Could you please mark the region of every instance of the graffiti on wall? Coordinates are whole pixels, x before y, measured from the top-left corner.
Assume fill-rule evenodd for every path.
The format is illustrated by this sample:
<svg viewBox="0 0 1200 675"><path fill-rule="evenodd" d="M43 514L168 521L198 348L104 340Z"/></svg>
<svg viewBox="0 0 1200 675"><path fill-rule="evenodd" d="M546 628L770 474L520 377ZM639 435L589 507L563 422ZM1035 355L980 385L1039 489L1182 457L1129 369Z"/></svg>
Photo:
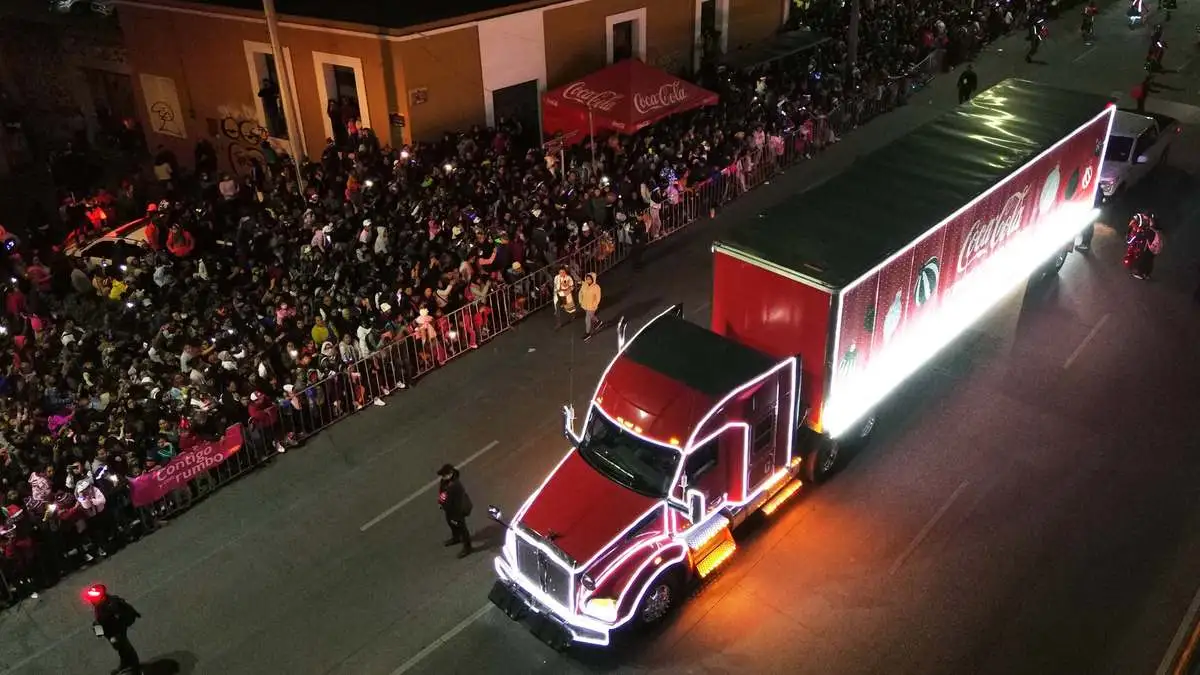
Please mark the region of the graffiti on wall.
<svg viewBox="0 0 1200 675"><path fill-rule="evenodd" d="M186 125L180 115L181 108L175 83L172 78L144 73L140 73L140 80L148 112L148 120L154 132L182 139L187 139Z"/></svg>
<svg viewBox="0 0 1200 675"><path fill-rule="evenodd" d="M257 111L249 106L234 107L222 106L218 109L219 118L216 125L218 130L217 137L225 147L228 164L237 175L249 175L255 162L265 165L266 161L262 146L269 139L269 131L257 120Z"/></svg>

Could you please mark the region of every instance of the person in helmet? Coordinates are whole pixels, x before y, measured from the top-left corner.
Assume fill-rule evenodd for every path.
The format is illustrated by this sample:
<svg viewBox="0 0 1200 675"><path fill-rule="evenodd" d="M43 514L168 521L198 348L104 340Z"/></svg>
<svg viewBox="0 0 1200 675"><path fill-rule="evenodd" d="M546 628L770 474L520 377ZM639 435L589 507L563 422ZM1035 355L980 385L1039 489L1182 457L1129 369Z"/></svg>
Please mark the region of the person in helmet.
<svg viewBox="0 0 1200 675"><path fill-rule="evenodd" d="M121 673L132 675L141 675L142 671L138 654L128 639L128 630L141 615L127 602L118 596L109 594L103 584L95 584L84 590L84 598L92 606L94 613L93 629L97 636L106 639L117 653L120 660L118 668L112 671L114 675Z"/></svg>

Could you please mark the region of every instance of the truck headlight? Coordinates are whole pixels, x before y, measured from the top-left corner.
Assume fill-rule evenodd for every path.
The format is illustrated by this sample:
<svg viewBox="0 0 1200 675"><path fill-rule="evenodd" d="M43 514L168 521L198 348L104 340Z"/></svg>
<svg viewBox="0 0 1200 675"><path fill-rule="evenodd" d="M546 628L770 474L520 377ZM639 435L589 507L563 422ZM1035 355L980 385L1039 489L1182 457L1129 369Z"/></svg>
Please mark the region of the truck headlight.
<svg viewBox="0 0 1200 675"><path fill-rule="evenodd" d="M599 620L609 623L614 623L617 618L617 604L615 599L602 597L600 598L591 598L585 602L582 610L584 614Z"/></svg>

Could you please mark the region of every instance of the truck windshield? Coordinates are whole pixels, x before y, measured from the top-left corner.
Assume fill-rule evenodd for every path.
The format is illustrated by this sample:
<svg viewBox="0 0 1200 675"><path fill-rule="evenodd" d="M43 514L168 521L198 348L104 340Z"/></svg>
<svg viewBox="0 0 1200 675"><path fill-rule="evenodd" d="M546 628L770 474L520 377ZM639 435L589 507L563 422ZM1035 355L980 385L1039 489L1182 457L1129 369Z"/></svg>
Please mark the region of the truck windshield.
<svg viewBox="0 0 1200 675"><path fill-rule="evenodd" d="M1110 161L1124 163L1128 162L1134 145L1134 139L1129 137L1111 136L1106 149L1105 161Z"/></svg>
<svg viewBox="0 0 1200 675"><path fill-rule="evenodd" d="M601 413L595 412L592 417L579 448L581 457L591 466L614 482L646 496L660 498L668 495L680 457L679 452L643 440L611 421Z"/></svg>

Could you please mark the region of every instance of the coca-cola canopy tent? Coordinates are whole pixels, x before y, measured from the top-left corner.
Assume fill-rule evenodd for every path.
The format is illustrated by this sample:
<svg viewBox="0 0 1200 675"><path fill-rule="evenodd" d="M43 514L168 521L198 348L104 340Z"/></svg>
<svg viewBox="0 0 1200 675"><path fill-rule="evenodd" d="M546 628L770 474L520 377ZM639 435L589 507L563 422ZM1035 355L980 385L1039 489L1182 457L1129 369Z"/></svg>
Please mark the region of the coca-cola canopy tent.
<svg viewBox="0 0 1200 675"><path fill-rule="evenodd" d="M631 134L673 114L714 104L719 100L716 94L634 59L627 59L543 95L543 131L547 138L554 138L560 132L566 144L580 142L590 134L609 130L624 134Z"/></svg>

